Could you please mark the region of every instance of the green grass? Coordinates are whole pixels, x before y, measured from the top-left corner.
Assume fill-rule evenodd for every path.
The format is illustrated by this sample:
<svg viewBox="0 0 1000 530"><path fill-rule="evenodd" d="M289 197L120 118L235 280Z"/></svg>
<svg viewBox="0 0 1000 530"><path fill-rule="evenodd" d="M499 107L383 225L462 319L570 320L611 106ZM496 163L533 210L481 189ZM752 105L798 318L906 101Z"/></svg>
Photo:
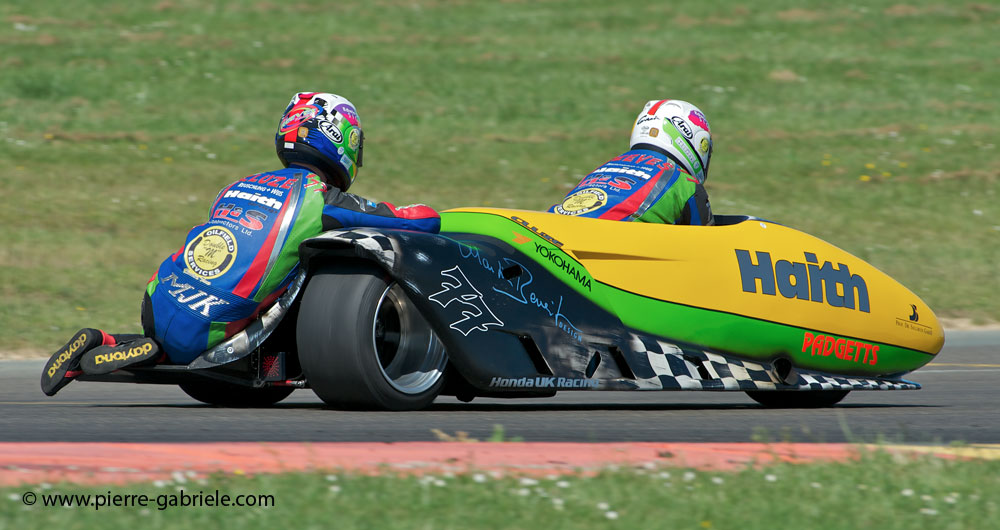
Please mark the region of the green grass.
<svg viewBox="0 0 1000 530"><path fill-rule="evenodd" d="M584 173L625 149L632 120L646 100L667 97L690 100L707 112L717 145L708 187L716 212L757 214L813 233L873 263L922 296L942 316L999 321L1000 214L995 189L1000 170L997 154L1000 8L992 3L868 1L865 7L818 2L606 2L597 0L501 1L214 2L202 0L67 3L50 0L9 0L0 5L0 230L0 350L53 350L81 325L136 332L142 287L163 257L177 249L188 227L202 222L218 188L247 174L278 167L271 140L281 111L295 90L331 90L352 99L360 111L368 140L365 166L353 191L376 199L450 207L482 205L542 209L557 201Z"/></svg>
<svg viewBox="0 0 1000 530"><path fill-rule="evenodd" d="M262 475L251 477L217 475L200 482L180 476L181 481L164 481L154 484L84 487L62 484L0 488L0 528L190 528L194 527L273 528L394 528L476 529L483 528L620 528L763 529L784 528L977 529L1000 528L996 491L1000 488L1000 463L993 461L956 461L924 456L906 457L873 452L852 463L783 464L734 472L714 472L669 468L629 468L605 471L596 476L500 477L474 471L453 476L434 473L422 476L305 474ZM45 507L43 494L148 495L148 507ZM273 507L181 507L180 490L186 495L254 495L273 495ZM24 507L22 495L34 492L36 505Z"/></svg>

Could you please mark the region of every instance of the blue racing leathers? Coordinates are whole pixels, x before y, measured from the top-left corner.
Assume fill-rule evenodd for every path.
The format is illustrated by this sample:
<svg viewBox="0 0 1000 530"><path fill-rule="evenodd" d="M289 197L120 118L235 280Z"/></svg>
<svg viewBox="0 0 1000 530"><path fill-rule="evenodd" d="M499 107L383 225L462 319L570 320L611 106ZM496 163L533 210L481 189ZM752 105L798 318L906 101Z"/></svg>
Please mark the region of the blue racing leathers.
<svg viewBox="0 0 1000 530"><path fill-rule="evenodd" d="M554 213L604 219L676 224L707 225L714 223L705 187L674 163L662 152L644 149L633 149L605 163L583 178L577 186L569 192L562 202L551 207L548 211Z"/></svg>
<svg viewBox="0 0 1000 530"><path fill-rule="evenodd" d="M294 165L288 168L249 176L232 183L221 191L212 206L208 221L191 229L183 246L162 263L147 285L143 314L143 325L146 335L156 339L173 363L186 364L203 352L243 329L284 292L299 270L299 243L326 230L356 227L378 227L416 230L435 233L441 228L437 211L422 205L397 208L389 203L377 203L326 185L313 173Z"/></svg>

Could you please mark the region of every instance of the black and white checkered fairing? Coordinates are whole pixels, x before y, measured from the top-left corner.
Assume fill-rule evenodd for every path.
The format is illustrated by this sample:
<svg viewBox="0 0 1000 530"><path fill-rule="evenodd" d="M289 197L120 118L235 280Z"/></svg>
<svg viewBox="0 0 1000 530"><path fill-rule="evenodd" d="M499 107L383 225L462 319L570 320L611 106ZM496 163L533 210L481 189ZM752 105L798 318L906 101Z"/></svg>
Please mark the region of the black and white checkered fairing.
<svg viewBox="0 0 1000 530"><path fill-rule="evenodd" d="M312 239L325 240L340 241L350 244L360 252L367 254L377 260L391 270L397 261L397 251L393 246L392 239L375 230L366 228L352 228L354 229L333 230L327 231Z"/></svg>
<svg viewBox="0 0 1000 530"><path fill-rule="evenodd" d="M632 345L636 352L644 353L655 376L638 380L639 388L646 389L685 390L899 390L920 388L919 384L903 380L840 376L797 370L795 383L784 383L779 379L773 366L767 363L737 359L715 353L683 348L670 343L633 334Z"/></svg>

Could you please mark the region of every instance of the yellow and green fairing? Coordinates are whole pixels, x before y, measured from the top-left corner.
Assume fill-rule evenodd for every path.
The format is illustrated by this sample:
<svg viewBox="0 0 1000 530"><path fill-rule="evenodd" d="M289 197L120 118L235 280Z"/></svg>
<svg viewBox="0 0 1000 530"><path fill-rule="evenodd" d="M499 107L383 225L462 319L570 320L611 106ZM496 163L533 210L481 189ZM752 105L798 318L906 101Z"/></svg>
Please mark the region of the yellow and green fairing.
<svg viewBox="0 0 1000 530"><path fill-rule="evenodd" d="M506 242L633 329L681 343L761 361L788 358L795 366L816 371L870 376L893 375L912 371L929 362L943 347L944 332L934 313L919 297L878 269L845 251L815 237L775 223L752 219L729 225L702 227L619 222L509 209L463 208L442 213L442 234L482 234Z"/></svg>

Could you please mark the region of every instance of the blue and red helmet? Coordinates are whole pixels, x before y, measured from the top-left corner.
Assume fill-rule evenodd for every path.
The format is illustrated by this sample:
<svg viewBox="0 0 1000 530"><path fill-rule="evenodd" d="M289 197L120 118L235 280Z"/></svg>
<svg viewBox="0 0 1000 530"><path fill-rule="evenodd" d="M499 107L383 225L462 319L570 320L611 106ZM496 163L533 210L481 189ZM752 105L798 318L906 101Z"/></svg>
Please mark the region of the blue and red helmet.
<svg viewBox="0 0 1000 530"><path fill-rule="evenodd" d="M279 124L275 139L277 155L286 167L295 163L312 165L324 172L334 186L345 192L356 178L358 168L362 166L364 137L357 111L353 104L341 96L329 93L299 92L290 101Z"/></svg>

